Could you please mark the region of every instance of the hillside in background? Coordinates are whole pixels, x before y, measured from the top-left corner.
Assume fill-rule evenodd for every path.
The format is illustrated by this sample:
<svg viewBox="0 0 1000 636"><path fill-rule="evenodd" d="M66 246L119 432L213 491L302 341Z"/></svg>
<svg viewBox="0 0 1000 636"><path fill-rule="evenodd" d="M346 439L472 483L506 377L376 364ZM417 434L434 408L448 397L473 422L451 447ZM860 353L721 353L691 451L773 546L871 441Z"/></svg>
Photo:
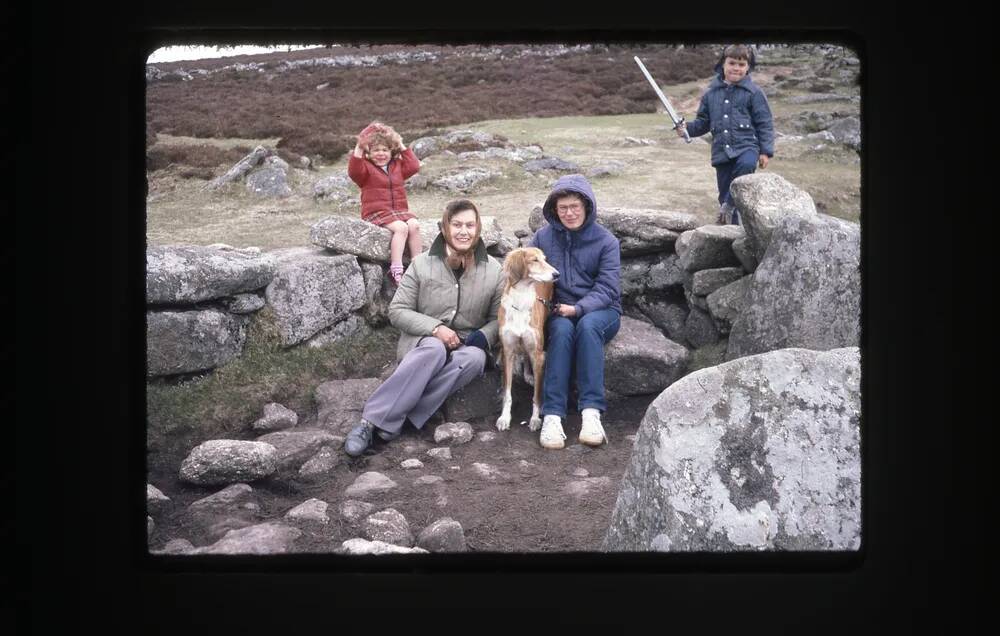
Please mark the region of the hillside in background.
<svg viewBox="0 0 1000 636"><path fill-rule="evenodd" d="M406 139L424 136L435 129L468 122L499 119L587 115L610 115L654 112L658 102L631 58L638 54L661 85L678 84L707 76L718 53L718 46L678 47L657 45L523 45L471 46L384 46L338 47L147 66L147 133L212 138L279 138L278 147L286 152L335 160L353 147L355 133L375 118L391 122Z"/></svg>

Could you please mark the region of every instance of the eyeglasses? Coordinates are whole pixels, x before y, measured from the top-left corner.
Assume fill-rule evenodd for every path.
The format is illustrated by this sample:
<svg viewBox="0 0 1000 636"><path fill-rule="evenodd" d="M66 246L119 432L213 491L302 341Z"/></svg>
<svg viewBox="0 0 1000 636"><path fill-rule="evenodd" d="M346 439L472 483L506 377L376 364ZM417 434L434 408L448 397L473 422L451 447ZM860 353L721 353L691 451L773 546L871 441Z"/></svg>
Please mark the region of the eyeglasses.
<svg viewBox="0 0 1000 636"><path fill-rule="evenodd" d="M581 211L583 208L582 204L578 203L567 205L561 205L557 206L557 211L563 213L572 211L577 212Z"/></svg>

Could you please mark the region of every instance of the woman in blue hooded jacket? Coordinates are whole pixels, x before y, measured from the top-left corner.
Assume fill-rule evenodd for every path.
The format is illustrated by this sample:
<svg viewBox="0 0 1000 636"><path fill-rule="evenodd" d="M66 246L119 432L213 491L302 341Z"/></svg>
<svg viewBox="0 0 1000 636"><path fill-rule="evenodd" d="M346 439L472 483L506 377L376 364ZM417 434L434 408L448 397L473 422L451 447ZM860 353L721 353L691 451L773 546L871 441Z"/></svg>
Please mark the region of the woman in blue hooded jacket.
<svg viewBox="0 0 1000 636"><path fill-rule="evenodd" d="M579 409L582 419L579 442L597 447L607 440L600 416L606 409L604 394L604 345L618 333L622 310L620 300L620 246L617 238L602 226L596 223L597 207L591 185L581 174L562 176L555 184L543 207L543 215L549 223L535 234L530 245L542 249L547 259L560 273L555 285L552 311L546 326L546 351L543 390L541 446L551 449L563 449L565 437L561 420L566 417L570 377L575 369Z"/></svg>
<svg viewBox="0 0 1000 636"><path fill-rule="evenodd" d="M725 48L715 68L717 74L702 97L695 120L686 125L686 131L692 138L712 132L711 164L716 168L720 208L717 224L739 224L739 214L732 201L729 189L734 178L755 172L757 167L766 168L769 160L774 154L774 129L772 116L767 99L762 90L751 80L750 75L755 66L755 57L751 48L745 45L730 45ZM677 134L683 137L685 128L684 123L677 128Z"/></svg>

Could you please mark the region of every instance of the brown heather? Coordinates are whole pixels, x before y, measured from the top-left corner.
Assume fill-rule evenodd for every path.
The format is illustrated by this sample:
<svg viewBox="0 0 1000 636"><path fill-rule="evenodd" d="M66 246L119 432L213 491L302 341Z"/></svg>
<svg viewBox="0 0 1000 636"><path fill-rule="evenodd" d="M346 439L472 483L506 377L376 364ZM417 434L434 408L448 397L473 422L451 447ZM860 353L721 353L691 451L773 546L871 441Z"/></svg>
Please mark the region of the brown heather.
<svg viewBox="0 0 1000 636"><path fill-rule="evenodd" d="M229 138L281 138L278 147L290 153L336 160L353 147L356 133L374 119L390 122L408 142L442 127L485 120L583 115L605 115L654 112L659 102L631 58L638 54L660 84L675 84L709 77L717 52L716 46L695 46L677 50L671 45L599 45L555 57L529 56L512 59L482 59L449 55L435 62L385 63L377 67L339 68L314 66L276 73L273 69L283 60L424 50L446 53L482 51L482 47L400 46L346 47L155 65L165 71L181 68L217 69L242 61L268 65L264 72L231 70L186 81L155 81L147 84L147 124L152 131L178 136ZM525 49L527 45L503 45L504 55L511 56Z"/></svg>

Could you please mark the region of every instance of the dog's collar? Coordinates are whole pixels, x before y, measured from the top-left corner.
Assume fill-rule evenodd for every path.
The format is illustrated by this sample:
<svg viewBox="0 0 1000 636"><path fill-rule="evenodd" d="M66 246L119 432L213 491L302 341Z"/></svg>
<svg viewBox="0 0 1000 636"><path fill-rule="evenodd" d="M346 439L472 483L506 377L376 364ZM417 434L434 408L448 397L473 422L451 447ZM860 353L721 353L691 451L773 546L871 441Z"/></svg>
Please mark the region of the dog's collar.
<svg viewBox="0 0 1000 636"><path fill-rule="evenodd" d="M553 311L556 304L549 300L544 299L536 296L536 300L542 303L550 313Z"/></svg>

